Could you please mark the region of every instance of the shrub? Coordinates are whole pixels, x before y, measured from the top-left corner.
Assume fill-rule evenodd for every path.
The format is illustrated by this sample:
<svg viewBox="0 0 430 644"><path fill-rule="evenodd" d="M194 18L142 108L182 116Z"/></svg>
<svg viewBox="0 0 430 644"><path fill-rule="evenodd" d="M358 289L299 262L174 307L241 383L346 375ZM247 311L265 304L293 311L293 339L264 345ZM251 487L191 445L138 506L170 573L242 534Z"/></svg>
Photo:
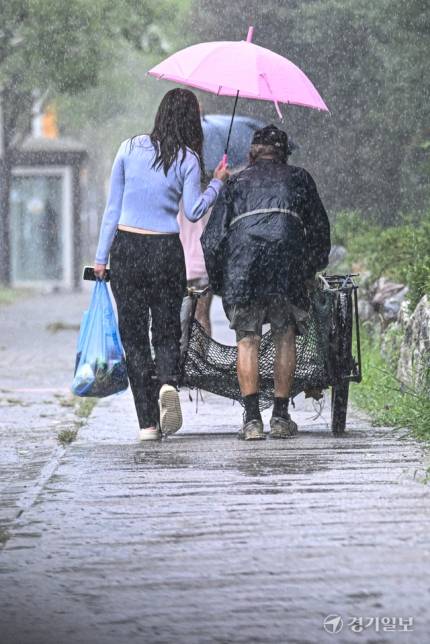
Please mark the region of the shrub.
<svg viewBox="0 0 430 644"><path fill-rule="evenodd" d="M342 245L349 248L353 241L369 231L369 229L373 228L363 217L359 212L349 211L337 213L331 229L331 238L332 244Z"/></svg>
<svg viewBox="0 0 430 644"><path fill-rule="evenodd" d="M381 337L377 333L369 334L363 326L362 331L362 351L363 379L360 384L352 386L351 391L352 400L361 408L368 412L375 425L411 429L416 437L430 441L430 400L427 394L422 394L413 390L399 382L394 373L381 354Z"/></svg>
<svg viewBox="0 0 430 644"><path fill-rule="evenodd" d="M372 274L372 278L376 280L383 275L394 280L408 285L411 308L415 307L424 294L430 294L430 212L427 212L418 223L411 218L405 218L401 226L383 228L369 223L357 213L341 213L337 215L332 231L332 242L347 246L349 263L358 262L364 265Z"/></svg>

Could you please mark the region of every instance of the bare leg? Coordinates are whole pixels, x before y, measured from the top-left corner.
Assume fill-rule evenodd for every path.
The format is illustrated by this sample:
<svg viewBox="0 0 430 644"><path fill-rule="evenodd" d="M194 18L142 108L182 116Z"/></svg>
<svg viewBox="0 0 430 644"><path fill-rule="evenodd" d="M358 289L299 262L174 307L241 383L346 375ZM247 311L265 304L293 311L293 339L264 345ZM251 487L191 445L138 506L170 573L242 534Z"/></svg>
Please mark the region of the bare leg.
<svg viewBox="0 0 430 644"><path fill-rule="evenodd" d="M259 389L259 380L258 357L259 349L261 338L255 335L247 336L238 342L237 374L242 396L246 396L252 394L257 393Z"/></svg>
<svg viewBox="0 0 430 644"><path fill-rule="evenodd" d="M285 333L280 334L276 333L274 337L275 351L274 377L275 385L275 392L274 405L272 415L270 422L270 438L283 439L290 438L297 434L298 429L296 423L291 420L288 411L288 401L292 388L296 364L296 346L295 339L296 335L295 328L290 326Z"/></svg>
<svg viewBox="0 0 430 644"><path fill-rule="evenodd" d="M197 320L202 326L208 336L212 336L211 335L210 309L213 297L212 293L208 293L208 294L198 299L195 316Z"/></svg>
<svg viewBox="0 0 430 644"><path fill-rule="evenodd" d="M259 408L259 372L258 357L261 338L255 334L241 339L238 343L237 373L244 406L244 422L242 428L239 430L238 437L247 440L265 440L264 428Z"/></svg>
<svg viewBox="0 0 430 644"><path fill-rule="evenodd" d="M274 375L275 387L275 397L288 398L290 394L293 382L296 365L296 334L294 326L289 326L285 334L278 334L274 337L275 351Z"/></svg>

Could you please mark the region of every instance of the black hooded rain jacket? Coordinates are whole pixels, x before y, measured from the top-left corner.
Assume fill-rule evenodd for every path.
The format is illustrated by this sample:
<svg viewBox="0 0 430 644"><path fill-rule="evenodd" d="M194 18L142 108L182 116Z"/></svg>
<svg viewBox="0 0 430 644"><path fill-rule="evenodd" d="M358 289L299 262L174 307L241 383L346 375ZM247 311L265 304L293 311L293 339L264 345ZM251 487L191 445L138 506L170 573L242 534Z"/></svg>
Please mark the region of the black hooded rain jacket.
<svg viewBox="0 0 430 644"><path fill-rule="evenodd" d="M274 295L284 295L296 306L307 309L310 303L305 282L327 266L330 249L330 228L327 215L318 193L314 180L305 169L270 160L260 159L229 179L221 190L201 240L210 283L215 293L222 296L224 305L258 302L265 303Z"/></svg>

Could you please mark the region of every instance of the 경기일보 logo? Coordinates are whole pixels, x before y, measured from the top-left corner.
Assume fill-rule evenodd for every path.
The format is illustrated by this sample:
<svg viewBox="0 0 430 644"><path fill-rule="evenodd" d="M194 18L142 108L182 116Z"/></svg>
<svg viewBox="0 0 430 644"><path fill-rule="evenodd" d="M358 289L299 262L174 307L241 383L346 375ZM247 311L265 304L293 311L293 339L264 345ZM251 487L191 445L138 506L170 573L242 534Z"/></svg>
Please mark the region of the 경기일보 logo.
<svg viewBox="0 0 430 644"><path fill-rule="evenodd" d="M382 632L390 632L394 631L409 632L414 630L414 617L386 616L365 616L345 617L345 621L340 615L330 614L323 620L323 627L326 632L332 634L340 633L344 626L354 633L360 633L366 630L372 630L377 633Z"/></svg>
<svg viewBox="0 0 430 644"><path fill-rule="evenodd" d="M343 621L342 617L338 615L333 614L328 616L324 619L323 626L327 633L335 634L338 633L342 630L343 626Z"/></svg>

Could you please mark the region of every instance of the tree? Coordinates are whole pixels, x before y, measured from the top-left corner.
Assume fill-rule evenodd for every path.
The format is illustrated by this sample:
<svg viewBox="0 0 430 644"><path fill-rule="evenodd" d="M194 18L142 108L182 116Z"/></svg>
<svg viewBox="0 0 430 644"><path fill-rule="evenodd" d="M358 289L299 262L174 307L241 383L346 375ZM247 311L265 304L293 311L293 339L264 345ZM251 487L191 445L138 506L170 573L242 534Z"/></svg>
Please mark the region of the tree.
<svg viewBox="0 0 430 644"><path fill-rule="evenodd" d="M390 44L386 64L388 81L391 90L387 98L387 110L395 126L394 133L398 135L394 145L400 140L401 166L401 192L403 209L406 210L411 202L418 209L428 208L430 200L429 182L430 174L430 149L426 143L430 137L430 68L428 64L428 58L430 50L430 6L427 0L410 0L406 3L396 0L392 0L387 32L388 30Z"/></svg>
<svg viewBox="0 0 430 644"><path fill-rule="evenodd" d="M287 129L300 146L292 161L305 164L315 174L326 202L332 211L355 209L383 223L394 222L402 211L419 209L428 204L428 178L425 174L426 163L417 163L417 155L426 156L425 149L419 147L428 137L430 103L428 53L430 48L429 7L427 0L377 0L287 0L281 3L276 0L237 0L233 4L222 0L217 5L217 11L210 11L213 3L208 0L195 0L192 23L195 40L239 39L244 37L249 23L255 26L255 42L275 50L291 59L312 79L330 108L330 116L291 106L284 108ZM276 117L271 106L241 101L238 109L275 121ZM208 104L231 109L231 101L207 98Z"/></svg>
<svg viewBox="0 0 430 644"><path fill-rule="evenodd" d="M8 254L9 198L11 171L11 151L23 134L28 132L32 105L36 93L43 96L48 89L52 97L61 94L74 95L96 85L102 71L110 65L125 44L130 43L138 51L149 47L155 51L163 50L163 34L159 24L174 22L176 9L185 1L149 0L69 0L63 3L53 0L0 0L0 13L3 19L0 34L0 275L0 281L8 281L9 258Z"/></svg>
<svg viewBox="0 0 430 644"><path fill-rule="evenodd" d="M127 39L123 34L111 62L100 71L98 84L76 94L61 95L56 101L61 132L85 142L88 152L81 225L84 232L82 239L82 254L89 262L93 260L94 248L106 197L107 183L113 159L120 142L131 135L149 131L152 125L155 112L162 94L173 86L166 81L157 81L145 73L163 57L187 44L185 40L189 32L184 29L189 5L189 0L169 0L165 9L161 3L157 3L157 11L147 29L138 37L136 28L141 22L129 17L134 37L127 27Z"/></svg>
<svg viewBox="0 0 430 644"><path fill-rule="evenodd" d="M1 221L0 239L1 261L0 267L2 280L8 281L9 258L8 254L9 194L11 171L11 150L19 134L27 131L31 107L35 90L44 91L49 88L53 91L77 91L95 82L105 53L106 40L102 31L103 23L101 19L108 3L103 0L96 0L90 4L80 0L70 0L66 3L47 2L42 0L2 0L1 7L3 27L0 33L0 99L3 118L2 127L2 140L0 197Z"/></svg>

